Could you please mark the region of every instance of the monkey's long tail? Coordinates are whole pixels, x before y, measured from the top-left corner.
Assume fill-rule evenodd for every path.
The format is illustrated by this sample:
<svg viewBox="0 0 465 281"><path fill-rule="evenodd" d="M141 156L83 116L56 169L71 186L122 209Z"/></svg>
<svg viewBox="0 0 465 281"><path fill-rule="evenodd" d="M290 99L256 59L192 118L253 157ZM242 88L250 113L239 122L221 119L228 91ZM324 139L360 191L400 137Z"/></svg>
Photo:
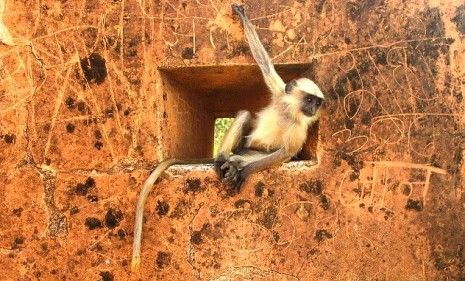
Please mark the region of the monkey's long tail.
<svg viewBox="0 0 465 281"><path fill-rule="evenodd" d="M160 163L155 169L149 176L145 182L139 195L136 210L134 230L133 253L132 251L131 271L136 272L139 270L141 258L140 259L141 245L142 235L143 221L143 217L145 204L148 197L153 188L154 184L161 174L172 165L177 164L209 164L213 163L214 159L201 159L187 160L173 159L169 159Z"/></svg>

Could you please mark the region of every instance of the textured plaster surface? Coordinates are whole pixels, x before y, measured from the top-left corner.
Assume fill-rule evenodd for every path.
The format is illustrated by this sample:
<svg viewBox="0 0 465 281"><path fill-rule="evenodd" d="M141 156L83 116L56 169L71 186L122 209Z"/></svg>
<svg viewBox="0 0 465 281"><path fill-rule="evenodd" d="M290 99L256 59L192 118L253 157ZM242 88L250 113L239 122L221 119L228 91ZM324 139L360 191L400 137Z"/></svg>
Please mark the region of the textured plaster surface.
<svg viewBox="0 0 465 281"><path fill-rule="evenodd" d="M182 95L169 95L161 69L215 65L228 74L228 65L253 65L240 25L230 15L231 1L132 0L42 1L0 0L0 99L0 275L2 280L404 280L465 280L464 105L465 71L465 6L458 1L411 1L245 0L246 8L274 62L311 64L304 75L317 81L328 99L319 126L318 164L311 167L288 165L252 176L240 194L230 197L209 166L173 167L161 179L147 203L140 276L131 275L129 270L136 197L144 180L157 162L176 154L176 146L194 143L177 143L180 123L195 112L195 102L189 99L189 86L183 86ZM228 76L220 73L208 83L221 86Z"/></svg>

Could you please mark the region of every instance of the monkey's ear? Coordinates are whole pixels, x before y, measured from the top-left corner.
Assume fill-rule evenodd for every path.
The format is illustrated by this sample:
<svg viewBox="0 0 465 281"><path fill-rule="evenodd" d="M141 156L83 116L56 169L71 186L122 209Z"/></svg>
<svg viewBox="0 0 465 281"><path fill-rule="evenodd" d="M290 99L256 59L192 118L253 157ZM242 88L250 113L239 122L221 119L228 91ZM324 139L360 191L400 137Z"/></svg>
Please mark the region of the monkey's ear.
<svg viewBox="0 0 465 281"><path fill-rule="evenodd" d="M292 89L297 86L297 82L294 78L294 80L292 80L285 85L285 92L286 94L290 94L292 93Z"/></svg>

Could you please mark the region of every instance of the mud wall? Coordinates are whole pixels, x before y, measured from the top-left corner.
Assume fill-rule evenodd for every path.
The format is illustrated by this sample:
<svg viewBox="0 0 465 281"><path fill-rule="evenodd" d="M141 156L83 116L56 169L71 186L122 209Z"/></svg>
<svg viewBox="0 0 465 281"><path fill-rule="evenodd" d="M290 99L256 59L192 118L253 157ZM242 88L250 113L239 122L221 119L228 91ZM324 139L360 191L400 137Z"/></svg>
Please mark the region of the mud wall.
<svg viewBox="0 0 465 281"><path fill-rule="evenodd" d="M308 64L302 73L319 83L328 100L319 125L317 166L290 164L252 176L240 194L230 197L209 166L171 168L156 188L147 205L141 276L131 276L129 270L135 198L150 169L160 160L175 155L177 149L197 155L179 144L181 138L200 138L191 131L180 137L183 118L173 105L201 107L210 118L188 129L201 129L212 116L209 105L190 100L189 86L167 78L158 70L216 65L226 74L236 66L253 64L239 24L230 15L230 1L141 1L125 0L100 1L1 1L0 92L0 275L9 280L126 280L132 278L164 280L251 280L465 280L464 116L465 62L465 6L455 1L367 1L284 1L245 1L246 8L265 46L277 64ZM198 89L211 89L208 84L236 88L224 82L224 75L211 75ZM247 75L253 85L262 90L256 75Z"/></svg>

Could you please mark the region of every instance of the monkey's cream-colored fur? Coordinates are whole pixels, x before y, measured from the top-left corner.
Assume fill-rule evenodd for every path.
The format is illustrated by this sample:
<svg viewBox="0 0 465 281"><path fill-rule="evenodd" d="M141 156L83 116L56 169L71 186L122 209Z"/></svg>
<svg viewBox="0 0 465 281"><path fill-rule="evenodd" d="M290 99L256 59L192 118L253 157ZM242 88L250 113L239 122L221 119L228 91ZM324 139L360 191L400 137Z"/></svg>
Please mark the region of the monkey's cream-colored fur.
<svg viewBox="0 0 465 281"><path fill-rule="evenodd" d="M289 154L296 154L301 149L307 138L307 129L312 120L316 120L316 117L309 118L307 117L303 118L298 122L292 121L276 113L277 109L273 108L267 108L259 113L256 130L253 131L251 135L248 136L248 147L262 151L273 151L284 147Z"/></svg>
<svg viewBox="0 0 465 281"><path fill-rule="evenodd" d="M274 98L271 106L267 107L258 113L254 131L248 137L248 147L262 151L273 151L284 147L286 151L291 154L295 154L299 152L306 140L307 136L307 127L318 119L318 114L310 117L305 116L300 109L303 97L309 93L314 95L323 97L321 91L314 82L306 78L298 78L296 88L289 94L284 93Z"/></svg>

